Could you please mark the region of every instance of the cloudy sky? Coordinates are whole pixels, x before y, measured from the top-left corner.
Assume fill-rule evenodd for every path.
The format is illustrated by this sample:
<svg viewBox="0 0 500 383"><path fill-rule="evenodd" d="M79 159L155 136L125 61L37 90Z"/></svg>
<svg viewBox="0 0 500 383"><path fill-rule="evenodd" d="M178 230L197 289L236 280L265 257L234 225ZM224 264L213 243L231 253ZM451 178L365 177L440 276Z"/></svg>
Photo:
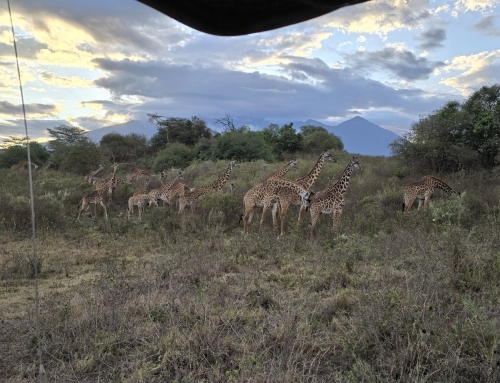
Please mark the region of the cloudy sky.
<svg viewBox="0 0 500 383"><path fill-rule="evenodd" d="M261 121L264 125L311 119L334 125L359 115L399 134L407 130L419 117L439 108L449 100L462 100L480 86L500 83L500 0L415 0L375 1L345 8L313 20L277 30L238 37L218 37L196 31L134 0L92 0L80 1L54 0L10 0L17 43L30 137L36 139L47 137L46 129L63 124L82 127L90 130L132 120L147 121L147 113L156 113L165 117L201 117L209 123L228 114L237 121ZM3 2L0 8L0 138L24 133L21 102L7 3Z"/></svg>

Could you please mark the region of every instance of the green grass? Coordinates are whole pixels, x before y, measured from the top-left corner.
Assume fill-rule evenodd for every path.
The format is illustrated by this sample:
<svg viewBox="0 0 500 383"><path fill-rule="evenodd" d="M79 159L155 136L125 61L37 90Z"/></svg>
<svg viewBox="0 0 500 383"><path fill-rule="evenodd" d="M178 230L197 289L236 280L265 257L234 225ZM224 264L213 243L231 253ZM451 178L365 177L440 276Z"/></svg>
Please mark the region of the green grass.
<svg viewBox="0 0 500 383"><path fill-rule="evenodd" d="M421 177L414 173L402 179L400 166L390 159L362 157L363 171L354 174L346 194L341 239L334 241L331 216L321 216L313 244L307 241L309 215L297 229L298 207L289 209L287 224L288 235L278 240L268 217L263 235L257 235L259 214L246 236L239 221L243 196L250 187L282 164L244 163L233 170L230 181L236 185L235 194L210 195L198 205L196 212L178 216L175 207L149 208L141 221L125 219L126 201L133 191L129 186L120 188L108 212L110 219L85 217L76 223L78 201L89 190L77 177L49 172L35 179L35 197L40 265L41 324L43 361L50 381L109 382L495 382L500 381L500 238L499 234L500 182L498 171L467 174L438 175L457 190L466 192L461 200L447 199L444 193L436 192L428 210L401 214L403 185ZM3 381L15 382L34 381L37 369L31 241L28 188L24 175L1 170L0 197L0 369ZM198 187L220 176L228 164L199 163L183 171L186 183ZM313 189L321 190L331 175L339 177L349 158L345 156L336 164L327 164ZM316 158L299 159L300 170L286 176L295 179L310 171Z"/></svg>

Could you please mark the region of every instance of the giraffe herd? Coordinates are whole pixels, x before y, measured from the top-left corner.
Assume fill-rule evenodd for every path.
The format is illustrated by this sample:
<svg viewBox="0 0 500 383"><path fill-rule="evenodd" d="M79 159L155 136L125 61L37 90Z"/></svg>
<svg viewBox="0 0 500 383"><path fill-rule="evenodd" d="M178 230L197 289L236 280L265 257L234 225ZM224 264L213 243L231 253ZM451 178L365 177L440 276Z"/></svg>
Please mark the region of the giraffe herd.
<svg viewBox="0 0 500 383"><path fill-rule="evenodd" d="M297 160L291 160L282 168L272 173L245 193L243 200L244 210L240 217L245 233L249 232L255 208L263 207L258 233L262 232L267 213L270 209L274 231L278 233L278 212L280 220L279 236L285 235L285 224L287 211L292 204L300 206L297 222L299 226L305 212L309 209L311 220L309 226L309 240L313 240L315 228L321 215L332 215L334 235L337 239L340 234L340 222L345 202L345 196L351 176L356 169L362 170L360 160L356 157L351 158L336 183L334 177L329 177L327 188L315 193L310 189L318 178L326 162L338 162L325 150L320 156L309 173L293 181L283 177L292 169L298 169ZM136 205L138 209L138 219L140 220L145 210L145 206L158 206L159 200L164 205L172 205L177 201L179 216L189 206L194 213L197 203L211 192L222 193L225 185L229 179L234 168L240 165L235 161L231 161L223 175L207 185L196 188L191 187L183 181L183 177L180 172L168 182L166 172L161 172L160 178L161 186L148 191L151 180L154 176L146 170L137 169L125 175L125 180L116 176L118 168L123 164L114 162L111 166L113 171L111 176L101 180L96 179L97 174L105 168L102 164L83 178L85 182L93 185L94 191L82 197L78 206L79 211L77 219L79 221L82 211L88 212L90 205L94 203L94 217L97 216L98 205L102 207L105 219L109 218L103 196L108 192L108 204L112 203L113 194L120 184L131 184L143 177L151 177L145 180L142 190L133 194L128 200L126 219L129 221ZM421 180L406 185L403 194L403 212L409 211L416 200L418 200L418 210L422 205L426 208L435 189L440 189L451 196L460 196L460 194L443 181L433 176L425 176ZM10 168L20 172L29 166L28 162L22 161ZM235 187L232 182L228 187L230 195L234 193ZM39 167L32 163L35 170Z"/></svg>

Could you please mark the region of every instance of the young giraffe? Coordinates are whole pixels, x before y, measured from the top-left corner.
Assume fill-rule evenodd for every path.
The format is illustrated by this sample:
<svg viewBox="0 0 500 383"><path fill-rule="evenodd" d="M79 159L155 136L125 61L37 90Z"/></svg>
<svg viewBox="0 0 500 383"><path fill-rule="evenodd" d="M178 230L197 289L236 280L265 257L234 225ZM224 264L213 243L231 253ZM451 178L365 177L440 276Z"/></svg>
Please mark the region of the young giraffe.
<svg viewBox="0 0 500 383"><path fill-rule="evenodd" d="M127 174L126 177L127 182L131 183L134 181L135 181L144 175L151 177L151 173L145 170L141 169L137 169L132 172Z"/></svg>
<svg viewBox="0 0 500 383"><path fill-rule="evenodd" d="M241 215L240 219L244 224L244 231L248 233L252 219L255 207L262 206L263 210L260 222L259 233L261 232L267 211L270 209L272 204L276 202L280 203L280 197L284 191L292 190L300 196L302 204L306 207L308 207L310 202L309 198L313 193L310 192L302 186L293 181L281 178L275 178L262 182L252 189L251 193L246 192L244 199L245 212ZM273 221L274 230L277 231L277 224Z"/></svg>
<svg viewBox="0 0 500 383"><path fill-rule="evenodd" d="M222 193L223 189L223 187L229 178L232 171L233 167L238 166L239 166L239 163L238 165L234 159L233 161L231 161L225 173L219 178L214 181L211 185L214 190L219 193Z"/></svg>
<svg viewBox="0 0 500 383"><path fill-rule="evenodd" d="M104 211L104 215L106 220L108 219L106 206L103 201L103 196L108 188L107 184L101 188L95 190L89 194L85 195L81 200L78 206L79 212L77 219L78 220L80 219L80 215L83 210L88 211L90 204L94 204L95 207L94 212L94 217L97 218L97 204L101 205Z"/></svg>
<svg viewBox="0 0 500 383"><path fill-rule="evenodd" d="M419 181L411 183L405 186L404 191L404 201L402 207L403 212L410 210L415 200L418 199L418 208L419 210L423 202L424 208L427 206L435 188L441 189L450 196L460 196L460 193L454 190L447 184L443 181L433 176L425 176Z"/></svg>
<svg viewBox="0 0 500 383"><path fill-rule="evenodd" d="M261 187L264 182L275 178L279 179L283 177L289 170L293 168L298 169L297 160L291 160L286 166L271 174L267 178L261 182L255 185L245 193L244 200L250 198L254 197L250 197L256 194L257 189ZM263 201L255 201L255 207L263 207L264 205ZM277 224L273 215L273 226L276 228ZM253 211L252 214L253 217ZM241 217L240 220L241 222ZM251 217L250 220L251 222Z"/></svg>
<svg viewBox="0 0 500 383"><path fill-rule="evenodd" d="M326 193L331 186L335 183L335 178L333 177L328 177L328 180L326 188L320 191L316 192L315 197L315 199L317 199L321 197L326 194Z"/></svg>
<svg viewBox="0 0 500 383"><path fill-rule="evenodd" d="M89 172L84 178L84 182L86 183L93 184L95 177L99 171L103 169L104 168L102 164L100 164L98 169L94 171Z"/></svg>
<svg viewBox="0 0 500 383"><path fill-rule="evenodd" d="M11 166L11 170L16 171L21 171L25 169L29 166L29 163L26 161L20 161L20 162ZM32 166L34 170L38 169L38 165L34 164L36 163L31 162L31 166Z"/></svg>
<svg viewBox="0 0 500 383"><path fill-rule="evenodd" d="M297 161L294 159L295 160L290 160L288 164L283 168L269 175L264 181L266 181L273 178L282 178L289 170L293 168L298 169Z"/></svg>
<svg viewBox="0 0 500 383"><path fill-rule="evenodd" d="M197 188L190 193L179 198L179 209L178 214L181 214L187 206L191 206L191 212L194 212L197 202L208 193L213 190L217 192L221 193L224 185L227 181L233 168L234 167L239 165L233 160L229 164L227 169L223 176L215 180L209 185Z"/></svg>
<svg viewBox="0 0 500 383"><path fill-rule="evenodd" d="M128 202L127 219L128 220L130 220L130 215L133 214L134 206L138 206L138 217L140 221L141 219L141 215L144 211L144 207L147 202L149 203L149 207L152 204L158 206L157 201L155 198L148 194L136 194L129 198Z"/></svg>
<svg viewBox="0 0 500 383"><path fill-rule="evenodd" d="M196 189L190 187L190 186L185 183L180 181L181 182L178 182L170 189L169 194L169 203L170 205L175 198L176 200L176 205L178 202L178 198L182 197L182 196L186 195L186 192L191 192Z"/></svg>
<svg viewBox="0 0 500 383"><path fill-rule="evenodd" d="M340 220L344 204L345 204L344 195L348 187L349 181L354 169L361 169L360 161L354 157L349 162L338 181L333 185L328 188L322 196L312 201L309 208L311 216L311 220L309 238L312 241L314 233L314 229L321 214L332 214L334 222L334 232L337 237L339 234L340 224Z"/></svg>
<svg viewBox="0 0 500 383"><path fill-rule="evenodd" d="M134 193L133 196L139 195L142 194L148 194L147 190L149 185L151 181L151 179L147 179L145 182L143 187L141 191Z"/></svg>
<svg viewBox="0 0 500 383"><path fill-rule="evenodd" d="M150 196L156 200L154 201L160 200L164 201L163 202L163 206L166 203L170 204L171 199L170 198L170 192L171 188L175 185L177 181L184 179L180 171L176 177L175 177L169 182L156 189L151 190L149 193Z"/></svg>
<svg viewBox="0 0 500 383"><path fill-rule="evenodd" d="M284 190L280 196L280 201L279 206L281 209L280 217L281 227L281 235L285 235L285 220L288 209L290 205L301 205L298 218L299 223L302 219L303 214L306 208L301 202L300 197L295 193L290 190ZM319 157L317 161L309 173L294 182L302 186L307 190L311 190L310 189L319 176L325 161L330 162L338 162L325 150ZM278 209L278 203L274 203L272 209L273 222L276 222L276 217Z"/></svg>

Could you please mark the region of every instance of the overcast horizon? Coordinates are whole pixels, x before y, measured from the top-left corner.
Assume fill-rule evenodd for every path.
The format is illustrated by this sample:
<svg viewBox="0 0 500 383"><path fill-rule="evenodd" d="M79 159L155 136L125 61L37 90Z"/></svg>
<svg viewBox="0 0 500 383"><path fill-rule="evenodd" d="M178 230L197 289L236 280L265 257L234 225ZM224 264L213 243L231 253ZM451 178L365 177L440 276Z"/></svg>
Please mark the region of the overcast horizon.
<svg viewBox="0 0 500 383"><path fill-rule="evenodd" d="M236 120L254 119L278 124L312 119L334 126L357 115L398 134L408 130L419 118L441 107L449 100L462 101L480 86L500 83L500 0L416 1L374 1L344 8L313 20L276 30L237 37L213 36L196 31L136 1L91 0L84 3L46 0L39 1L18 0L10 2L18 49L30 138L39 140L47 137L46 129L65 124L92 130L132 120L146 121L148 113L156 113L165 117L201 117L209 123L228 114ZM0 7L1 34L0 47L1 61L0 138L24 134L21 103L7 3Z"/></svg>

